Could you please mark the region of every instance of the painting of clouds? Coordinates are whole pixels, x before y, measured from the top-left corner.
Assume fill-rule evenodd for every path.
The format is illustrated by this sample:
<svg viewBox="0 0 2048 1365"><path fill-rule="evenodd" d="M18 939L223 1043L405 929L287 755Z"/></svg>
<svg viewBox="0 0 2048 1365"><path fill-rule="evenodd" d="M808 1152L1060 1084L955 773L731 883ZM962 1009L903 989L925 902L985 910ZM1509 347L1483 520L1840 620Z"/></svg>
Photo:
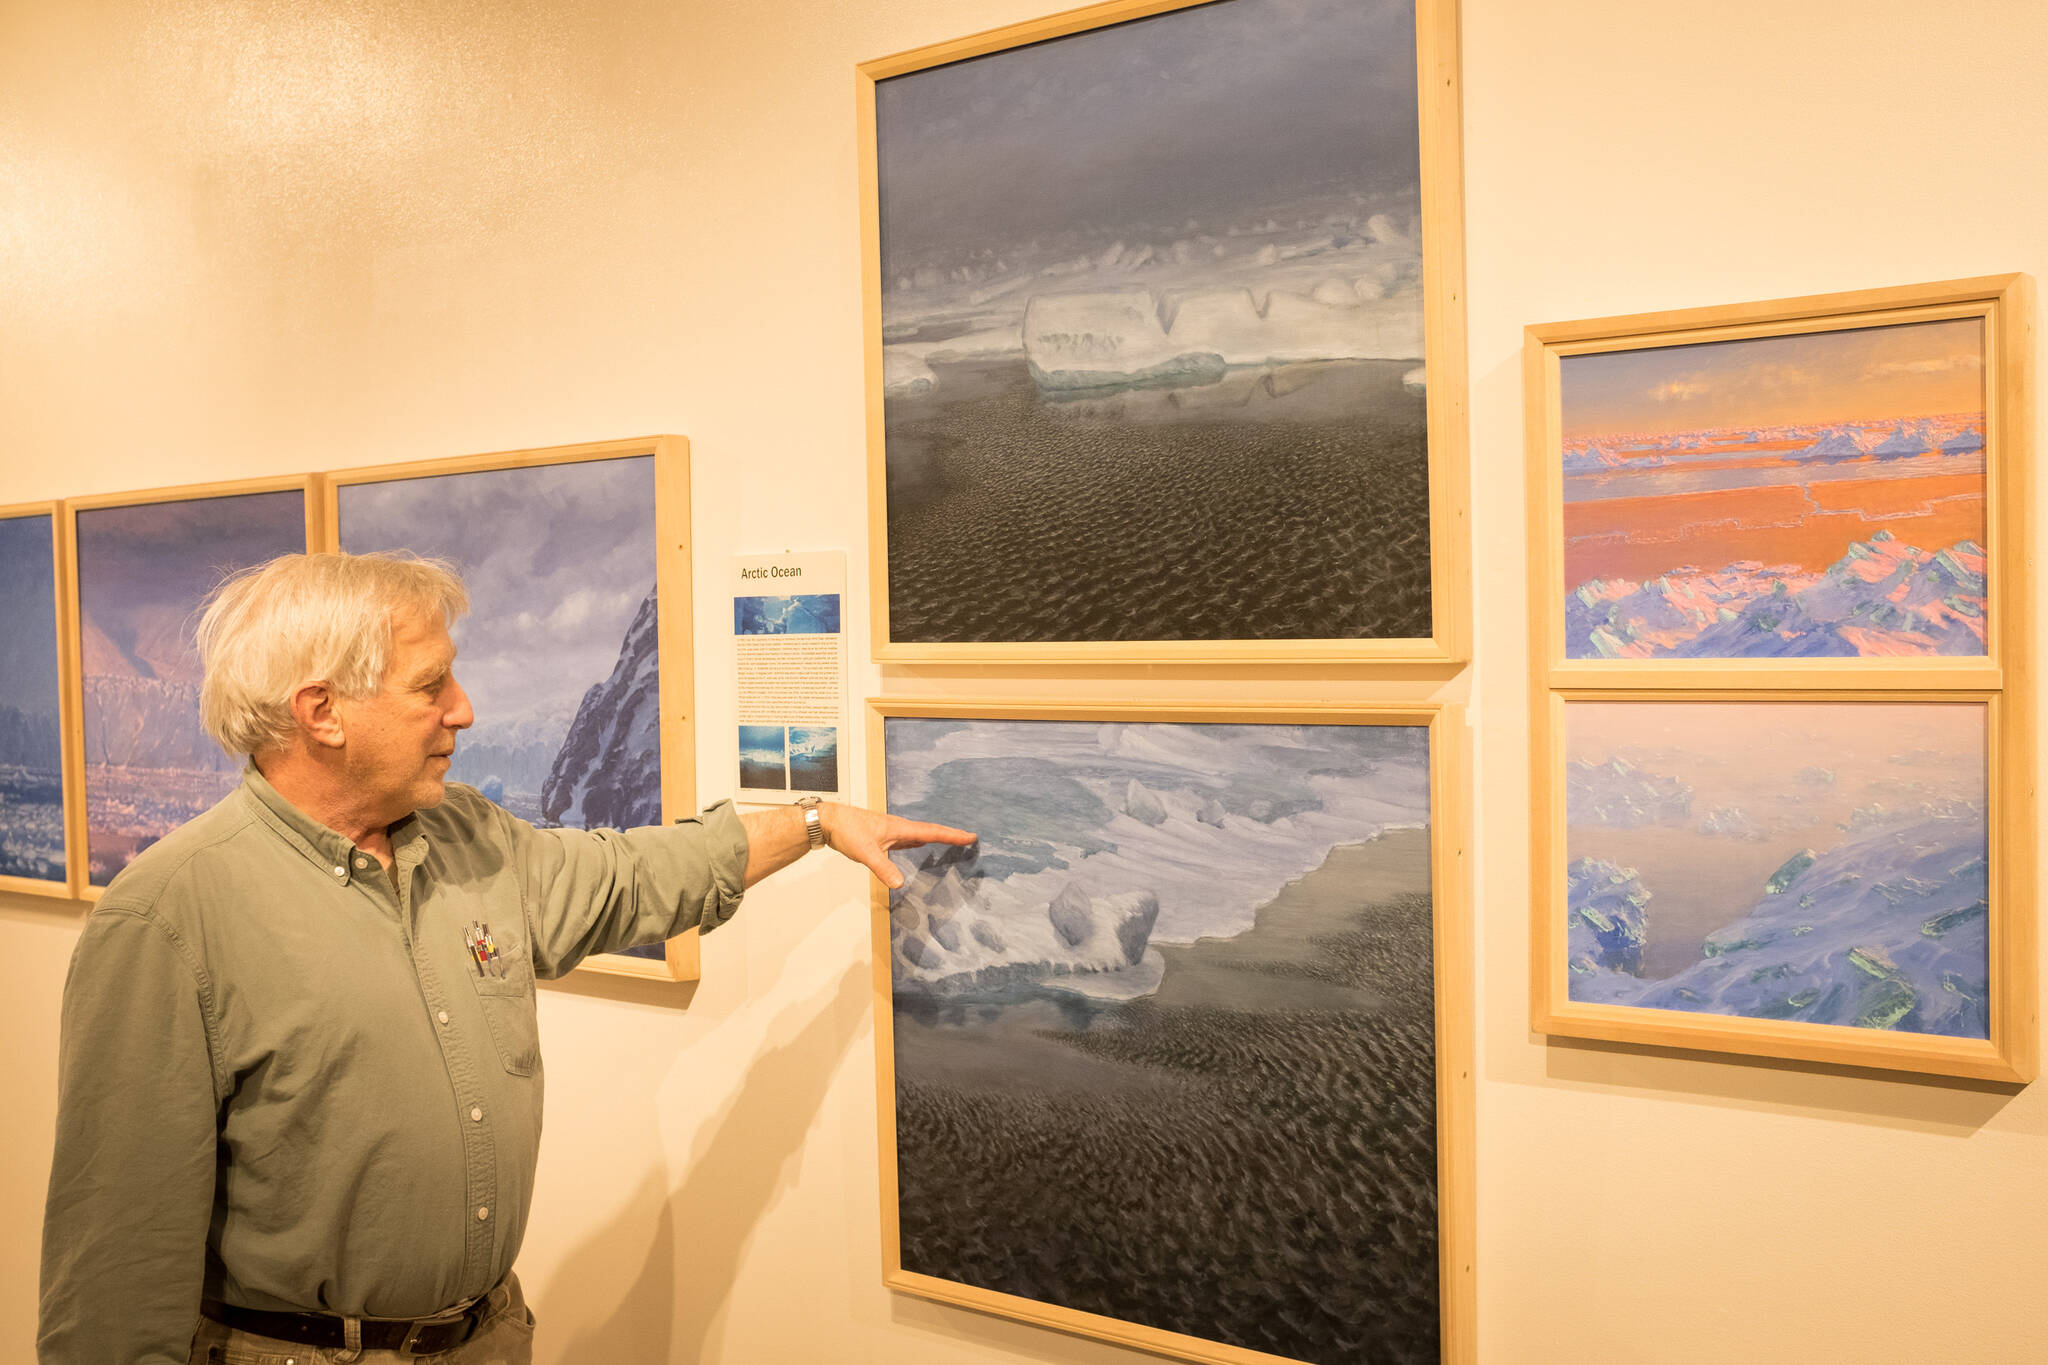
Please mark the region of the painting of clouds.
<svg viewBox="0 0 2048 1365"><path fill-rule="evenodd" d="M304 494L296 490L78 510L76 524L84 702L83 721L89 881L103 887L142 849L221 799L238 784L242 760L225 753L199 725L198 694L201 672L193 633L203 601L222 579L242 569L306 549Z"/></svg>
<svg viewBox="0 0 2048 1365"><path fill-rule="evenodd" d="M786 790L788 786L786 765L787 757L785 727L778 725L743 725L738 725L739 785L746 789Z"/></svg>
<svg viewBox="0 0 2048 1365"><path fill-rule="evenodd" d="M1560 358L1566 655L1574 659L1983 655L1987 601L1984 321L1970 318L1572 355Z"/></svg>
<svg viewBox="0 0 2048 1365"><path fill-rule="evenodd" d="M838 730L834 727L793 727L788 729L789 781L790 790L830 793L839 791Z"/></svg>
<svg viewBox="0 0 2048 1365"><path fill-rule="evenodd" d="M1566 708L1566 912L1571 1000L1981 1039L1989 1030L1986 712L1981 703L1704 702L1570 702Z"/></svg>
<svg viewBox="0 0 2048 1365"><path fill-rule="evenodd" d="M1439 1358L1429 739L1425 726L1135 723L890 718L883 723L889 810L979 831L973 848L926 847L893 854L907 882L891 895L888 926L900 1265L911 1272L1306 1362L1434 1362Z"/></svg>
<svg viewBox="0 0 2048 1365"><path fill-rule="evenodd" d="M0 517L0 636L7 644L0 652L0 875L62 884L66 879L56 606L53 560L54 520L49 514Z"/></svg>
<svg viewBox="0 0 2048 1365"><path fill-rule="evenodd" d="M652 455L344 485L337 489L340 545L346 551L408 550L453 562L469 588L471 611L452 631L459 653L455 672L470 696L477 722L458 739L451 774L535 825L621 828L658 824L662 821L656 592L655 483Z"/></svg>
<svg viewBox="0 0 2048 1365"><path fill-rule="evenodd" d="M1409 0L1221 0L881 79L875 87L890 640L898 642L1388 639L1432 634L1415 14Z"/></svg>

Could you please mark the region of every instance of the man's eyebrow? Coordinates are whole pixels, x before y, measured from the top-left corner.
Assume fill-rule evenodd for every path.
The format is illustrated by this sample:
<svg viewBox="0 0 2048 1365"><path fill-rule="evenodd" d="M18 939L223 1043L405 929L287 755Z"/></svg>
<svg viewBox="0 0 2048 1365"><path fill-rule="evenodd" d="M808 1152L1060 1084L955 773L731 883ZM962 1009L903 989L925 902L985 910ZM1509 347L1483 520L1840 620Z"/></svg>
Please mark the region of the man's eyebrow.
<svg viewBox="0 0 2048 1365"><path fill-rule="evenodd" d="M451 654L425 664L410 677L408 685L419 686L435 679L451 670L455 656Z"/></svg>

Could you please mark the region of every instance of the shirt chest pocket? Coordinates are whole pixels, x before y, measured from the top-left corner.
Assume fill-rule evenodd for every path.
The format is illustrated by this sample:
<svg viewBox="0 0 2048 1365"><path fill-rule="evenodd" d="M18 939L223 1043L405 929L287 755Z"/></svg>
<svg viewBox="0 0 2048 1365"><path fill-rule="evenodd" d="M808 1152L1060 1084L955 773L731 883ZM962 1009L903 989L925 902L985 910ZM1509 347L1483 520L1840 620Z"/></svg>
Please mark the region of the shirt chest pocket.
<svg viewBox="0 0 2048 1365"><path fill-rule="evenodd" d="M539 1064L539 1052L534 977L524 943L498 943L498 953L483 970L470 974L482 1013L506 1072L522 1077L533 1076Z"/></svg>

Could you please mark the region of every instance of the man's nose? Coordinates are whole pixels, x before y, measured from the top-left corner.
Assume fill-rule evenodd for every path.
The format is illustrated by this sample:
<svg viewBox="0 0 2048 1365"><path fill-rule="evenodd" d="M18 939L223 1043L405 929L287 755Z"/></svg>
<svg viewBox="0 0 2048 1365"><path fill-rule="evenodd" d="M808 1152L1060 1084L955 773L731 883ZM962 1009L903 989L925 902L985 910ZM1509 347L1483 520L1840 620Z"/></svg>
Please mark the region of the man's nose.
<svg viewBox="0 0 2048 1365"><path fill-rule="evenodd" d="M443 723L445 727L459 730L468 728L473 725L475 717L467 691L451 677L450 681L455 693L454 704L443 713Z"/></svg>

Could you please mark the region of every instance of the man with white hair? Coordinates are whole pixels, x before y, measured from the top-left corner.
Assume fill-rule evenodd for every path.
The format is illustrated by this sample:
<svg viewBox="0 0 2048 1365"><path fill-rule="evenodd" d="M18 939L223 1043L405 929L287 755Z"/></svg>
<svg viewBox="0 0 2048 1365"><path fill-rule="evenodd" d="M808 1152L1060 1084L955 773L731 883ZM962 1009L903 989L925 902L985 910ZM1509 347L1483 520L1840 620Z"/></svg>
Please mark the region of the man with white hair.
<svg viewBox="0 0 2048 1365"><path fill-rule="evenodd" d="M461 582L446 565L406 555L288 555L230 580L215 594L199 628L205 727L231 752L250 756L242 784L222 802L144 851L109 886L84 926L64 995L56 1149L44 1233L39 1357L47 1365L350 1361L527 1362L533 1326L512 1272L530 1206L543 1104L534 979L561 975L587 956L722 925L750 885L824 843L898 886L889 850L973 835L832 803L739 816L724 801L679 826L628 831L537 829L445 777L461 731L474 722L448 627L468 606Z"/></svg>

